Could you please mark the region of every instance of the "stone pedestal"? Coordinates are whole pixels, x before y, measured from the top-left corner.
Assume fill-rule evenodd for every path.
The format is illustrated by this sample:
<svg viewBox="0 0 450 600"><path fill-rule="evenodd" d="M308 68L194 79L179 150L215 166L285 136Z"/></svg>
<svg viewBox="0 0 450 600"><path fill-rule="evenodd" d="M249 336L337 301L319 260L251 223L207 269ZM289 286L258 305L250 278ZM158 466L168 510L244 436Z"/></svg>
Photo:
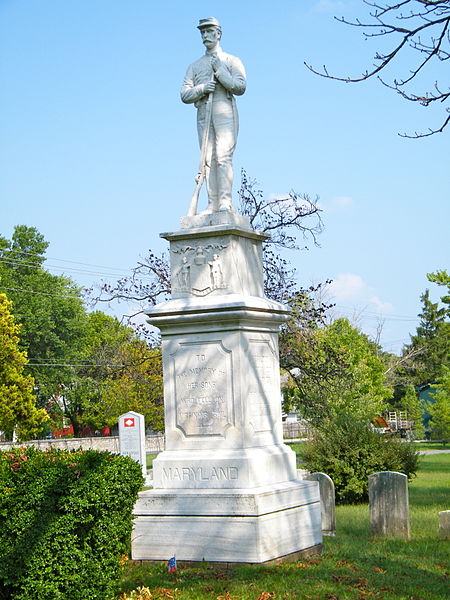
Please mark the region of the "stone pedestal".
<svg viewBox="0 0 450 600"><path fill-rule="evenodd" d="M295 453L283 443L278 351L278 330L288 314L287 308L264 297L261 245L266 236L251 229L247 219L225 212L183 218L181 230L163 235L170 243L172 282L172 299L148 311L149 321L162 331L165 407L166 449L153 462L154 489L141 493L136 505L132 555L134 559L163 560L175 555L180 560L191 561L262 562L318 545L322 541L318 482L297 481Z"/></svg>

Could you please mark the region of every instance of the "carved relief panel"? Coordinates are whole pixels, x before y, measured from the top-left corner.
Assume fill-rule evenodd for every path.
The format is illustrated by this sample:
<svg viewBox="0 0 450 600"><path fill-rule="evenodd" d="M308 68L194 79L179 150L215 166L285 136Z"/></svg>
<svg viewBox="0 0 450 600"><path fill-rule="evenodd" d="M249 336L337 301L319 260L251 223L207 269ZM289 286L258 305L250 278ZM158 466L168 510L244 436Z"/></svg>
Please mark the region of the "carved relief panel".
<svg viewBox="0 0 450 600"><path fill-rule="evenodd" d="M228 244L211 241L196 240L187 244L173 243L171 247L172 279L172 290L174 294L187 294L201 297L207 295L216 290L224 290L228 288L228 281L225 273L223 256Z"/></svg>

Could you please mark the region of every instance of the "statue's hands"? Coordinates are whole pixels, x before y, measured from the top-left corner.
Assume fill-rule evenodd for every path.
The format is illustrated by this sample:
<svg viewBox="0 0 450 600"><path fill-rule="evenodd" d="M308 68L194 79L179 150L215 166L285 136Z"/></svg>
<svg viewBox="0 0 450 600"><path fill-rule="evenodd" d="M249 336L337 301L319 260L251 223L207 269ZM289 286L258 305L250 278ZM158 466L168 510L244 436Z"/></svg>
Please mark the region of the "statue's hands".
<svg viewBox="0 0 450 600"><path fill-rule="evenodd" d="M217 55L213 55L213 56L211 59L211 65L215 73L221 66L221 61Z"/></svg>
<svg viewBox="0 0 450 600"><path fill-rule="evenodd" d="M209 94L215 91L216 83L215 81L209 81L208 83L204 84L204 90L205 94Z"/></svg>

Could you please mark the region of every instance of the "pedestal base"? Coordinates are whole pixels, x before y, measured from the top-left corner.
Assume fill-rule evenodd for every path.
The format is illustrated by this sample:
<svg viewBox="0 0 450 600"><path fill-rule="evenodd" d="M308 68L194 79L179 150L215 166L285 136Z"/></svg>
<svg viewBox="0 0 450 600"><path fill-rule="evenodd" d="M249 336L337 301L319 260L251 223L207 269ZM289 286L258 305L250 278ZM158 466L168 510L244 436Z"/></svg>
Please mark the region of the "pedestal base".
<svg viewBox="0 0 450 600"><path fill-rule="evenodd" d="M141 492L134 509L135 520L132 541L132 559L137 560L166 560L173 556L182 561L195 561L249 563L261 563L315 546L322 543L319 489L317 482L291 481L276 485L252 489L220 490L153 490Z"/></svg>

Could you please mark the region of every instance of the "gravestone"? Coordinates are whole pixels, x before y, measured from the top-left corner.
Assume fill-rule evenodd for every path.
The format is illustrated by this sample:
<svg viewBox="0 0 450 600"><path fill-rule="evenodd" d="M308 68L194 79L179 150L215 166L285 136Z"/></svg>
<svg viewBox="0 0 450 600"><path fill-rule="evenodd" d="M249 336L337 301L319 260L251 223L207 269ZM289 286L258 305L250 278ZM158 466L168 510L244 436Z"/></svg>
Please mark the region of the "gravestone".
<svg viewBox="0 0 450 600"><path fill-rule="evenodd" d="M371 532L373 536L380 537L387 537L410 538L410 533L409 510L408 479L406 475L398 472L385 471L369 475L369 499Z"/></svg>
<svg viewBox="0 0 450 600"><path fill-rule="evenodd" d="M122 414L119 418L119 453L124 456L129 456L141 465L144 477L146 474L146 460L145 437L145 422L144 415L132 411Z"/></svg>
<svg viewBox="0 0 450 600"><path fill-rule="evenodd" d="M448 510L439 512L439 535L441 539L446 540L450 539L450 510Z"/></svg>
<svg viewBox="0 0 450 600"><path fill-rule="evenodd" d="M336 536L336 530L335 499L335 487L331 478L324 473L316 472L306 476L306 480L318 481L320 492L321 514L321 520L322 534L326 536Z"/></svg>
<svg viewBox="0 0 450 600"><path fill-rule="evenodd" d="M279 326L288 319L289 311L284 305L264 297L262 243L269 237L253 229L248 218L237 214L230 200L231 152L225 148L231 141L234 148L237 123L233 94L238 89L233 83L234 76L242 83L243 72L236 58L222 52L219 45L221 30L217 20L210 18L200 20L199 27L207 50L204 57L189 67L182 89L183 101L195 102L201 126L202 150L197 185L187 215L181 218L180 229L160 235L170 243L171 283L172 299L147 310L148 322L161 330L164 379L166 449L153 461L153 489L141 492L134 508L135 519L132 540L132 558L136 560L165 560L175 555L177 560L260 563L320 546L322 541L319 488L318 482L297 480L295 453L283 441L278 346ZM198 191L204 175L207 181L208 205L205 211L197 212ZM210 164L205 163L212 142L217 146ZM218 155L226 150L226 162ZM226 123L220 116L226 112Z"/></svg>

